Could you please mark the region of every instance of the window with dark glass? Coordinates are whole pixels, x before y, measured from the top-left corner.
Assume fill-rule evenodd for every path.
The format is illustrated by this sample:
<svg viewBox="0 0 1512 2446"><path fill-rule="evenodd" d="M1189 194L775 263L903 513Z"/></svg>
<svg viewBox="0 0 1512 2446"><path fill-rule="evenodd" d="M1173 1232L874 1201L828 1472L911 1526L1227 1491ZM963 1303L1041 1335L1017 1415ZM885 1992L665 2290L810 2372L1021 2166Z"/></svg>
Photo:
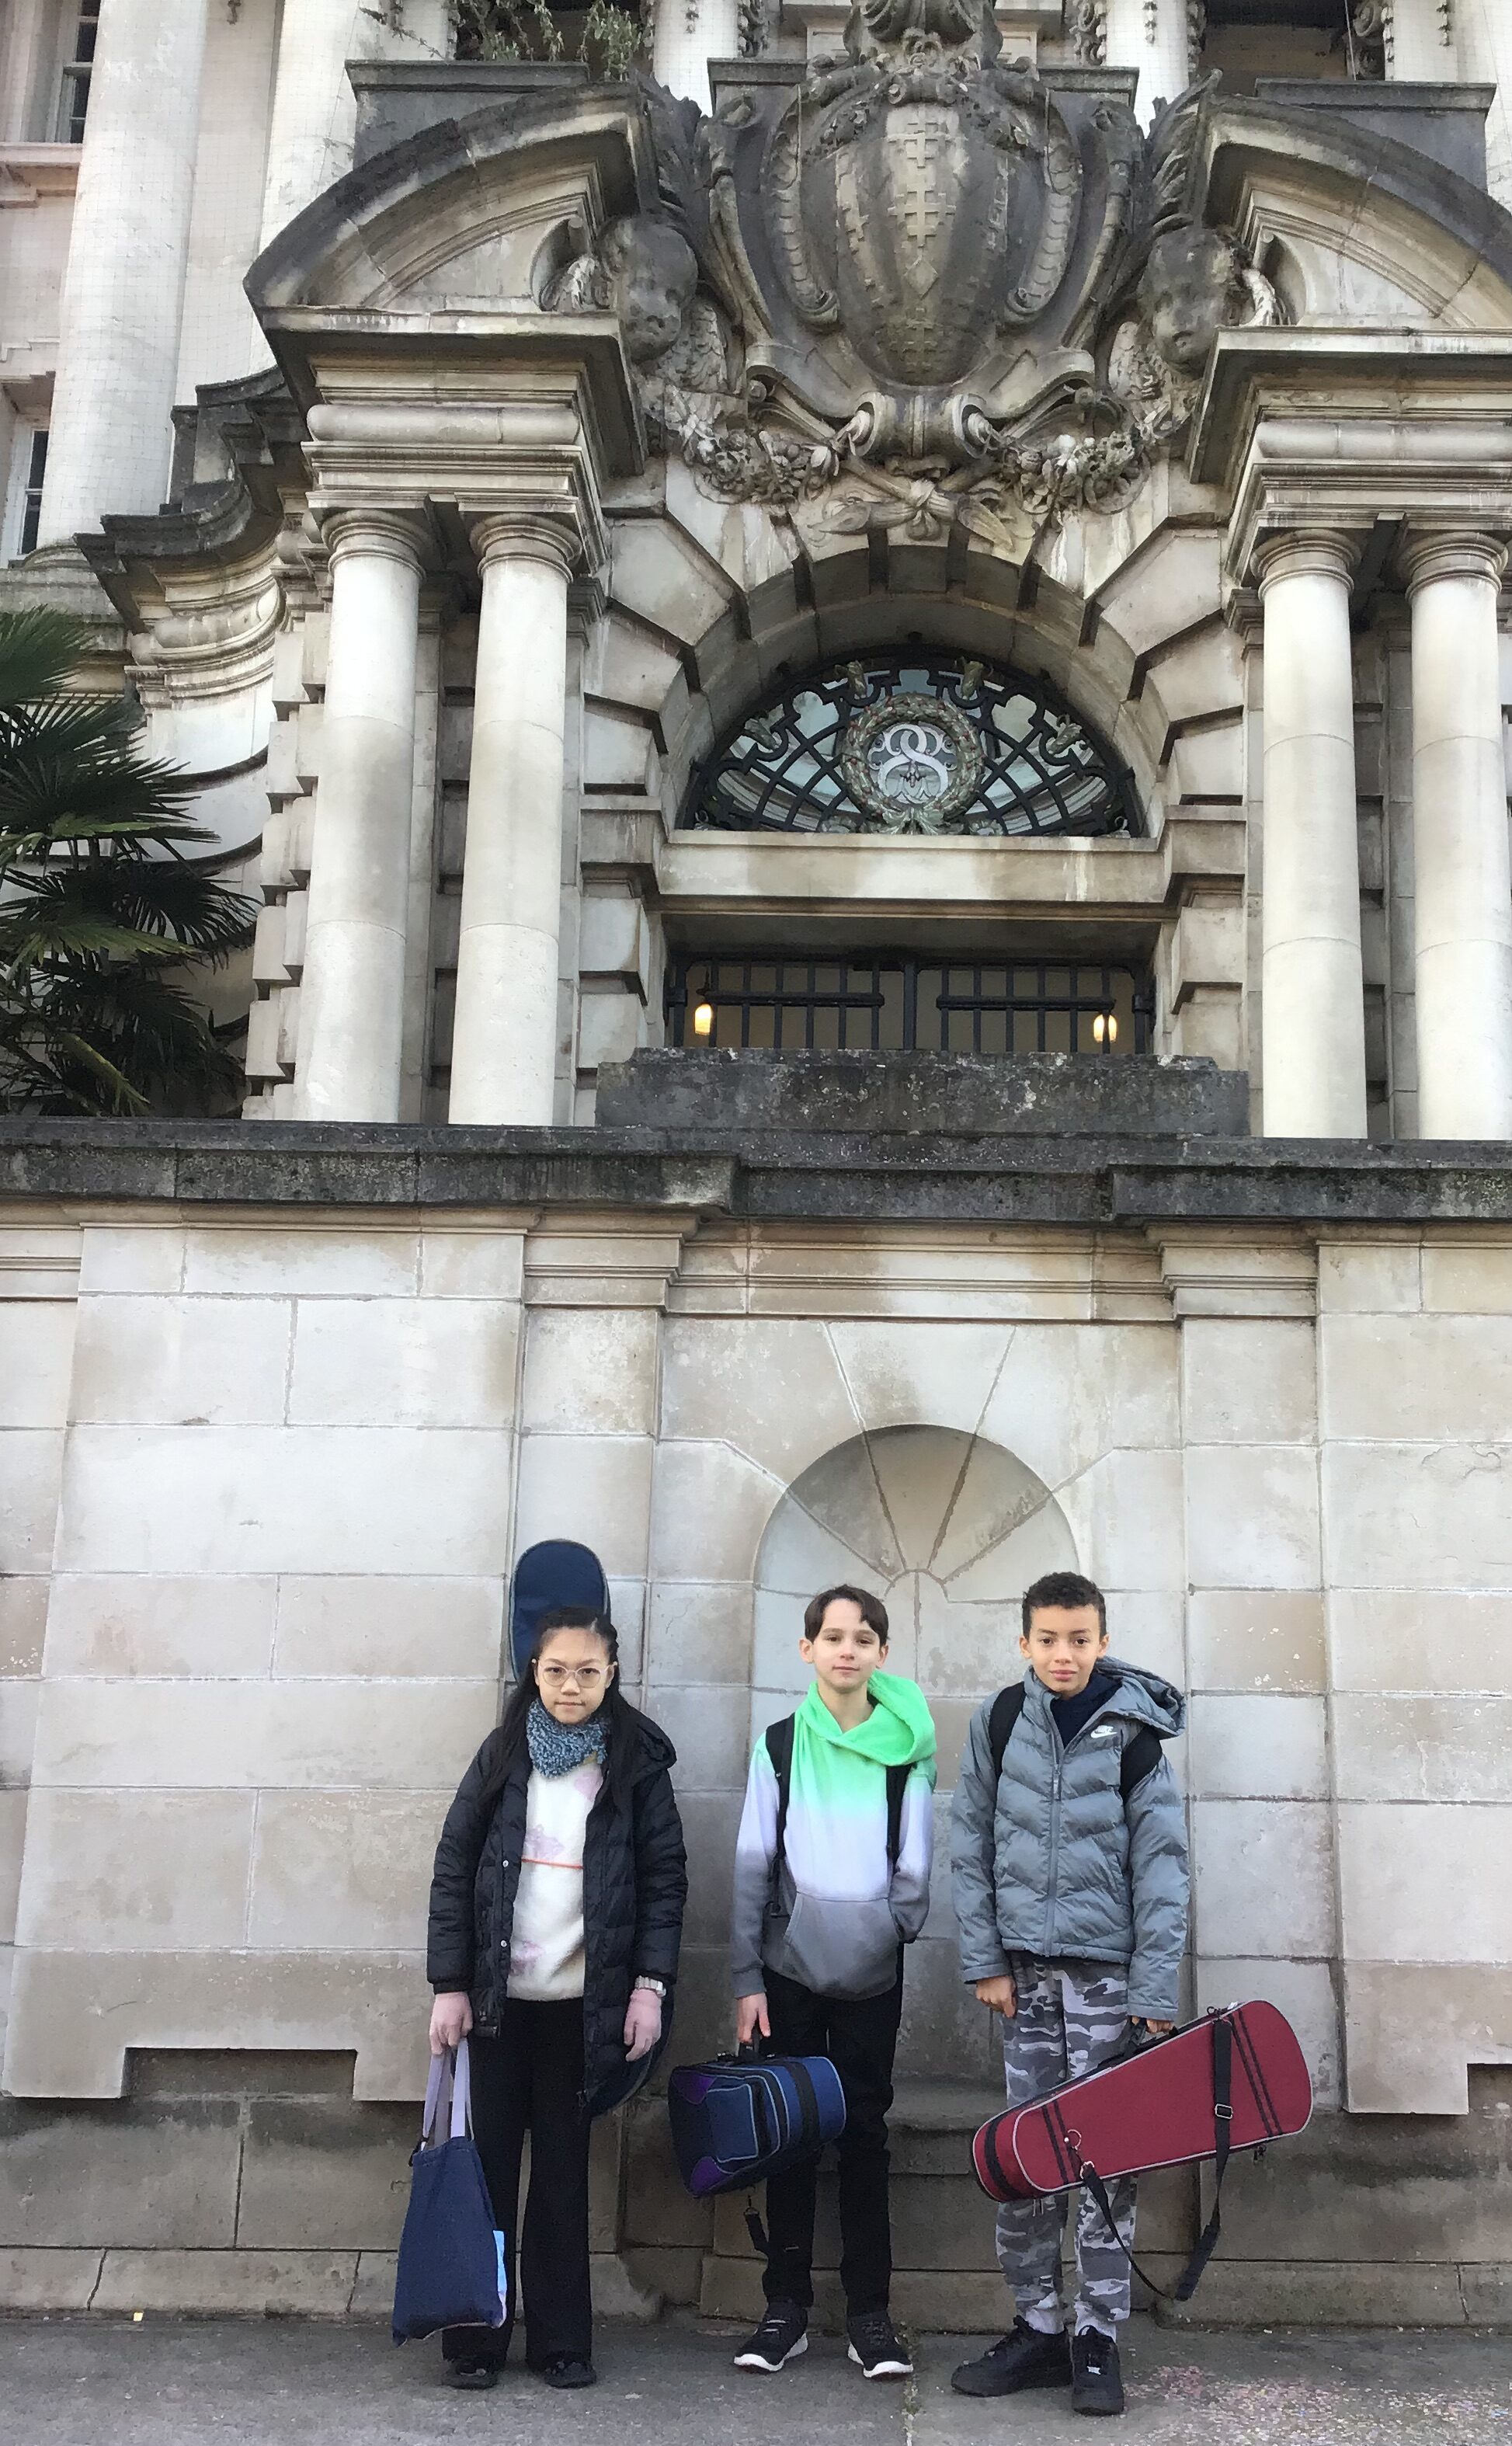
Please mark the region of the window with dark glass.
<svg viewBox="0 0 1512 2446"><path fill-rule="evenodd" d="M1279 77L1313 80L1376 80L1384 76L1391 0L1206 0L1202 16L1198 66L1203 74L1217 68L1223 75L1225 92L1253 93L1258 79Z"/></svg>
<svg viewBox="0 0 1512 2446"><path fill-rule="evenodd" d="M952 837L1133 834L1140 830L1137 802L1128 771L1046 683L971 658L921 649L852 659L796 681L744 720L700 771L681 821L692 829Z"/></svg>
<svg viewBox="0 0 1512 2446"><path fill-rule="evenodd" d="M47 450L47 432L39 429L31 434L23 493L19 548L21 555L28 555L36 546L40 521Z"/></svg>
<svg viewBox="0 0 1512 2446"><path fill-rule="evenodd" d="M675 1046L775 1050L946 1051L1000 1055L1024 1052L1137 1053L1148 1051L1154 1007L1152 980L1143 966L1004 956L1000 953L838 955L743 952L708 957L675 954L669 964L666 995L667 1040Z"/></svg>
<svg viewBox="0 0 1512 2446"><path fill-rule="evenodd" d="M65 63L62 73L57 129L57 141L79 144L83 141L87 111L91 78L98 36L101 0L80 0L73 32L71 56Z"/></svg>

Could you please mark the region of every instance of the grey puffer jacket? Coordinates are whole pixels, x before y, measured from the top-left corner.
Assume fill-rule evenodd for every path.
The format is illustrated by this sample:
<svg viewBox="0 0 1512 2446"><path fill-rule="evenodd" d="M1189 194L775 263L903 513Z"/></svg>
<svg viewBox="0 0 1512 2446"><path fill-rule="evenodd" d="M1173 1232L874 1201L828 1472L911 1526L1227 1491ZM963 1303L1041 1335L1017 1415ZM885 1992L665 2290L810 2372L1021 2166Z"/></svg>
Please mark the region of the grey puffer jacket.
<svg viewBox="0 0 1512 2446"><path fill-rule="evenodd" d="M952 1879L963 1979L969 1984L1007 1972L1012 1952L1129 1965L1129 2013L1162 2020L1176 2018L1187 1918L1188 1878L1185 1808L1169 1764L1162 1757L1124 1801L1120 1788L1122 1750L1142 1725L1165 1741L1182 1730L1185 1703L1169 1683L1107 1655L1099 1668L1116 1678L1117 1689L1063 1749L1052 1712L1051 1693L1032 1671L1025 1672L1023 1707L1006 1746L1000 1778L994 1775L989 1728L991 1699L974 1716L956 1790L952 1817Z"/></svg>

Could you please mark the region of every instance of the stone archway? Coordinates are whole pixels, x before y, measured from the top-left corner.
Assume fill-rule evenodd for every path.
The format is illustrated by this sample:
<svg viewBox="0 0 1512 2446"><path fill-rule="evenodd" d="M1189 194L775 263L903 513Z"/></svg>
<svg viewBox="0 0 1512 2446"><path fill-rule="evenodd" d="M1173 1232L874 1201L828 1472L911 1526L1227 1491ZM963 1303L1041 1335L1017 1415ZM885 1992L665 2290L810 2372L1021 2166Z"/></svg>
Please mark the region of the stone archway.
<svg viewBox="0 0 1512 2446"><path fill-rule="evenodd" d="M940 1744L935 1861L942 1872L948 1851L948 1802L971 1714L987 1694L1018 1673L1019 1598L1033 1580L1050 1570L1075 1568L1077 1552L1066 1515L1042 1479L1004 1447L960 1429L913 1423L864 1434L831 1448L794 1479L768 1521L755 1564L756 1623L752 1703L754 1736L793 1706L810 1680L797 1649L803 1604L825 1584L851 1580L884 1596L891 1621L890 1666L922 1682L935 1717ZM897 2072L904 2080L942 2078L992 2084L998 2078L997 2040L961 1979L945 1874L936 1879L937 1902L923 1939L910 1951ZM904 2266L910 2247L905 2218L900 2230Z"/></svg>
<svg viewBox="0 0 1512 2446"><path fill-rule="evenodd" d="M802 1473L780 1500L766 1528L756 1558L753 1721L758 1730L807 1686L808 1675L796 1649L803 1603L826 1583L851 1579L884 1596L892 1621L890 1665L923 1684L942 1729L942 1784L951 1783L971 1708L1017 1670L1017 1603L1028 1584L1046 1571L1076 1568L1076 1551L1069 1522L1043 1480L1005 1448L968 1432L920 1423L864 1434L830 1450Z"/></svg>

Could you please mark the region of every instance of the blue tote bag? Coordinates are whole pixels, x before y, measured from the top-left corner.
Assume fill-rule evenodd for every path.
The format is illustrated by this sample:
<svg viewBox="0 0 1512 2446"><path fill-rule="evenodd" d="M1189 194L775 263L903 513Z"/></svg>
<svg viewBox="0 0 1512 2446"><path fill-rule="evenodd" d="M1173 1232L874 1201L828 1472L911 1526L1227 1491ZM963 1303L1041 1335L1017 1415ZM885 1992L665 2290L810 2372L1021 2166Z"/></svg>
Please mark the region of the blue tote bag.
<svg viewBox="0 0 1512 2446"><path fill-rule="evenodd" d="M496 2229L483 2168L471 2131L469 2054L465 2038L453 2053L432 2059L420 2141L412 2157L412 2188L399 2249L392 2330L396 2345L456 2324L499 2329L507 2315L507 2283L504 2236Z"/></svg>

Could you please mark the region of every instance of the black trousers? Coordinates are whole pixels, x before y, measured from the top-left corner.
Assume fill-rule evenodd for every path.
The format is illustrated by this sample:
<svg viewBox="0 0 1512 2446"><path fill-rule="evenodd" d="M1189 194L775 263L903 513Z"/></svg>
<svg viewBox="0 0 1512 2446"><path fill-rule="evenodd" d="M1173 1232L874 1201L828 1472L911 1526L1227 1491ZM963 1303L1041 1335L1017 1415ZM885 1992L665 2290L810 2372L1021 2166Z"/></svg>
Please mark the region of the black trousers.
<svg viewBox="0 0 1512 2446"><path fill-rule="evenodd" d="M527 2362L536 2367L559 2356L588 2360L591 2350L588 2219L588 2119L583 2106L584 2030L582 2001L545 2003L505 2002L498 2037L475 2036L470 2041L474 2134L488 2183L496 2224L506 2236L509 2260L509 2320L499 2330L462 2326L442 2330L442 2351L447 2360L477 2358L504 2363L517 2310L523 2306ZM516 2221L523 2142L528 2130L532 2140L531 2176L522 2234Z"/></svg>
<svg viewBox="0 0 1512 2446"><path fill-rule="evenodd" d="M892 2075L903 1997L901 1962L897 1983L883 1995L859 2002L824 1996L771 1971L765 1978L774 2045L780 2053L827 2055L836 2066L845 2092L848 2122L838 2146L842 2285L849 2316L888 2307L891 2269L887 2116L892 2101ZM766 2205L769 2250L764 2285L766 2299L812 2306L812 2270L818 2162L812 2158L768 2180Z"/></svg>

